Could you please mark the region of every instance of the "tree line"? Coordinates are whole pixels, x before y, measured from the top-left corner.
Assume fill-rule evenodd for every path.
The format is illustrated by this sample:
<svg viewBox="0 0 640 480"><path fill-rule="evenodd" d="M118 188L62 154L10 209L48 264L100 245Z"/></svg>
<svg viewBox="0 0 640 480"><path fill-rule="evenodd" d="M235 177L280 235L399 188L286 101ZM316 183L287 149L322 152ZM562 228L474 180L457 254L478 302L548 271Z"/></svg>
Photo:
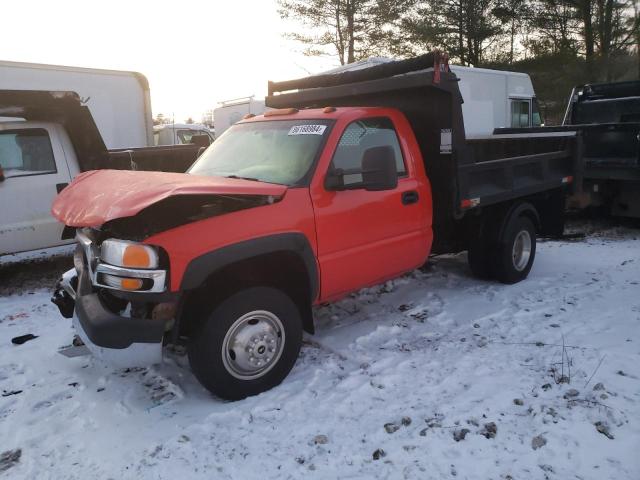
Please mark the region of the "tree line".
<svg viewBox="0 0 640 480"><path fill-rule="evenodd" d="M291 20L292 31L285 35L301 43L305 55L334 55L343 66L372 56L408 57L438 48L448 52L453 63L475 67L508 68L529 72L538 84L543 80L555 80L549 96L555 98L557 87L568 88L570 84L640 78L640 0L348 0L278 0L279 15L286 20ZM552 109L559 100L550 100L548 107ZM540 98L540 89L543 85L535 85Z"/></svg>

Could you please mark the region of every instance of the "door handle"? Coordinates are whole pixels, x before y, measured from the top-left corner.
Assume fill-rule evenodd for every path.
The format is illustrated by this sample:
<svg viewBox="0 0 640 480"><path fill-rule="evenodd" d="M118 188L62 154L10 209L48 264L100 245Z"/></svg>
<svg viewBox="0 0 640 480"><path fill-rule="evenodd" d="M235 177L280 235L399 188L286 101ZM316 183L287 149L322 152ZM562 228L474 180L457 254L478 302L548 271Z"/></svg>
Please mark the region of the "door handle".
<svg viewBox="0 0 640 480"><path fill-rule="evenodd" d="M405 191L407 192L403 192L401 197L403 206L404 205L408 205L412 204L417 203L419 199L419 195L417 191Z"/></svg>

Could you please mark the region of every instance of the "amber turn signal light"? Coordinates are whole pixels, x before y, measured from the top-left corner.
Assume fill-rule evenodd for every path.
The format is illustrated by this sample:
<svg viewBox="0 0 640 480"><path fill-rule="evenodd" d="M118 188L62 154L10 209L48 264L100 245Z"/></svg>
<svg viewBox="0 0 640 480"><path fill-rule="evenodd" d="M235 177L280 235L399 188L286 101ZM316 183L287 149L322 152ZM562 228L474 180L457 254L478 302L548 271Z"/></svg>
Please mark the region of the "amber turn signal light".
<svg viewBox="0 0 640 480"><path fill-rule="evenodd" d="M121 281L121 285L122 289L132 291L140 290L141 289L143 285L143 281L141 279L127 278L122 278Z"/></svg>
<svg viewBox="0 0 640 480"><path fill-rule="evenodd" d="M143 245L131 244L125 248L122 260L123 266L135 268L149 268L153 265L148 250Z"/></svg>

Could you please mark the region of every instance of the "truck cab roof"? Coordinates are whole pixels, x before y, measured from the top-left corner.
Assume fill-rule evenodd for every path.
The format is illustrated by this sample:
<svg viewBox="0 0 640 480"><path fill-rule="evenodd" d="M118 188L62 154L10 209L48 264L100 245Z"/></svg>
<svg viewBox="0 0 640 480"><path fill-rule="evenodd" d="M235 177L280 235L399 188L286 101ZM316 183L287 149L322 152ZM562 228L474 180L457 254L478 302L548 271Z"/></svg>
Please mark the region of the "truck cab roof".
<svg viewBox="0 0 640 480"><path fill-rule="evenodd" d="M258 115L241 120L238 124L260 121L297 120L303 120L324 119L335 120L347 116L360 116L363 112L376 111L380 111L381 107L355 107L351 106L341 107L335 107L330 106L322 108L294 109L287 108L271 110L265 114ZM389 111L389 108L384 109Z"/></svg>

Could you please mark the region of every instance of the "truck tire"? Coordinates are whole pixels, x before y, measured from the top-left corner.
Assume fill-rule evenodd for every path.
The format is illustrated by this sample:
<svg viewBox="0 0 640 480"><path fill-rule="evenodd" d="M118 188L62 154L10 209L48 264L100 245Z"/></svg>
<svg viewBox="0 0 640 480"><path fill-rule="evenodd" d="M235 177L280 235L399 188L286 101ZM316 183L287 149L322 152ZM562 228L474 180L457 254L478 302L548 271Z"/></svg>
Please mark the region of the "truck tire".
<svg viewBox="0 0 640 480"><path fill-rule="evenodd" d="M534 261L536 249L536 230L533 222L528 218L524 216L517 216L509 219L507 224L503 230L502 236L499 241L497 249L497 255L495 258L495 274L497 279L501 282L507 284L514 284L526 278L530 271Z"/></svg>
<svg viewBox="0 0 640 480"><path fill-rule="evenodd" d="M224 399L237 400L263 392L280 384L294 366L300 350L302 341L302 322L300 312L291 298L279 290L268 287L256 287L242 290L230 296L217 305L208 317L192 335L188 348L188 358L193 372L202 385L215 395Z"/></svg>

